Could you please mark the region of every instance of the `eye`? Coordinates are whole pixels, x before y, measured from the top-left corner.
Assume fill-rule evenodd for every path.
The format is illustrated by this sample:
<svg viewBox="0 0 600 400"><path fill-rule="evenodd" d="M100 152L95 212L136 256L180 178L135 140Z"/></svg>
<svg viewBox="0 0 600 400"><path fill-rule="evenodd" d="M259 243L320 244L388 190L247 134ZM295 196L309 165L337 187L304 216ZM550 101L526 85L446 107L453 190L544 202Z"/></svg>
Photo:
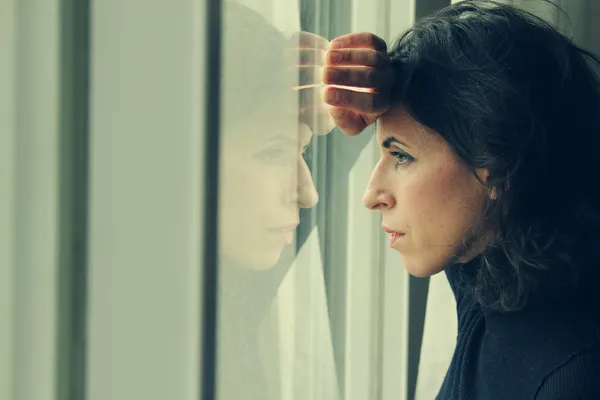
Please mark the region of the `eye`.
<svg viewBox="0 0 600 400"><path fill-rule="evenodd" d="M264 149L255 155L256 158L262 162L268 164L283 164L289 162L290 156L290 152L281 146L277 146Z"/></svg>
<svg viewBox="0 0 600 400"><path fill-rule="evenodd" d="M390 151L389 154L397 159L396 164L396 166L402 166L407 164L414 160L415 159L411 156L405 153L398 150L394 150L396 151Z"/></svg>

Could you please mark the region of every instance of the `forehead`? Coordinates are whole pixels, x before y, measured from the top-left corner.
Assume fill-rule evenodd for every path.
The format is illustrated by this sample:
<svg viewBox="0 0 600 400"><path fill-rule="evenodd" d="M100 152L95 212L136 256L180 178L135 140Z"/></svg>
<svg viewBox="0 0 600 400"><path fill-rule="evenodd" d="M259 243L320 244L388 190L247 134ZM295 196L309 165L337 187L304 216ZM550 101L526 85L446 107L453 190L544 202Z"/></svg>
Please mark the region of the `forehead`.
<svg viewBox="0 0 600 400"><path fill-rule="evenodd" d="M377 122L377 138L379 142L383 141L387 137L392 136L402 141L411 147L427 147L441 144L442 140L434 131L415 120L404 108L398 107L394 107L380 117Z"/></svg>
<svg viewBox="0 0 600 400"><path fill-rule="evenodd" d="M309 127L305 124L298 121L298 116L285 113L257 113L242 124L236 124L224 130L224 138L227 140L232 140L238 144L245 146L254 147L277 140L282 141L289 145L303 147L309 144L312 138L313 134Z"/></svg>

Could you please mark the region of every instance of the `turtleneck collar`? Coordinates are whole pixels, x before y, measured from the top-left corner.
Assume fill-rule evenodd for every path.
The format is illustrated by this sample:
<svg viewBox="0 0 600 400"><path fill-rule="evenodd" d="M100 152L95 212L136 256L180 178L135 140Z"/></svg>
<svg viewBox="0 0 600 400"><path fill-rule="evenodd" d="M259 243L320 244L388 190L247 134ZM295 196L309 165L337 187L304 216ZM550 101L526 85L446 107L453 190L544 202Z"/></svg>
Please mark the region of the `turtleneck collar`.
<svg viewBox="0 0 600 400"><path fill-rule="evenodd" d="M513 311L501 311L495 308L483 306L474 298L473 285L477 271L480 267L481 256L477 256L466 264L453 263L446 268L446 274L456 298L464 301L465 298L482 312L486 320L486 331L498 334L508 334L512 331L521 327L533 327L540 329L554 321L560 316L560 320L574 323L588 315L593 314L600 317L600 296L592 286L600 281L600 271L593 269L585 276L581 280L576 290L555 293L549 292L531 294L520 309Z"/></svg>

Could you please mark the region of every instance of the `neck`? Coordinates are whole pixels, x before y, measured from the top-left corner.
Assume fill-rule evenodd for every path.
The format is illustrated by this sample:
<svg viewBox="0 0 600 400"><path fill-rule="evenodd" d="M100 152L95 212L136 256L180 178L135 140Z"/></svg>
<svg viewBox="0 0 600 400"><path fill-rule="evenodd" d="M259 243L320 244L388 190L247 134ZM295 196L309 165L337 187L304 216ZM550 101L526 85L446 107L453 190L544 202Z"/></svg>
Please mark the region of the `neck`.
<svg viewBox="0 0 600 400"><path fill-rule="evenodd" d="M467 264L480 255L488 248L493 239L495 234L490 230L484 233L474 236L467 241L464 251L460 254L457 261L461 264Z"/></svg>

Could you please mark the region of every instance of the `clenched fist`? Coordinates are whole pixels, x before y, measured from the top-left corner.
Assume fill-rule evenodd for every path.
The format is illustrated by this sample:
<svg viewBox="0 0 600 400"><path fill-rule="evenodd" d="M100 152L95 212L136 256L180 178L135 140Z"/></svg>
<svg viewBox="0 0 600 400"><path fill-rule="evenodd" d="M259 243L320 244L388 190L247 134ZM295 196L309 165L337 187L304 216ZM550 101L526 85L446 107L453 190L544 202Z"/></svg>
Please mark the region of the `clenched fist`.
<svg viewBox="0 0 600 400"><path fill-rule="evenodd" d="M325 56L325 61L321 80L327 85L324 94L325 103L331 106L329 112L335 124L347 135L357 135L374 122L389 109L391 90L394 84L394 75L387 53L387 46L383 39L371 33L352 33L334 39L330 44Z"/></svg>

